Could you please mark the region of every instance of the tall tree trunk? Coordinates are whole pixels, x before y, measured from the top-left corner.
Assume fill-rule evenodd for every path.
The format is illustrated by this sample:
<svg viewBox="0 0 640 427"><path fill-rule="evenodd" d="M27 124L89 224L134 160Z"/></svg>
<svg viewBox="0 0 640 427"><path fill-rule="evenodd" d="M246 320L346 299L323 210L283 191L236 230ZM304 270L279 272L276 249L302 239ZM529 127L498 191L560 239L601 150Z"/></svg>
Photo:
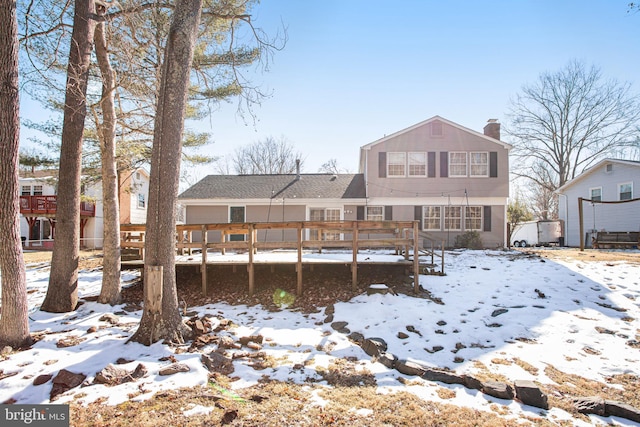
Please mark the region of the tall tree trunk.
<svg viewBox="0 0 640 427"><path fill-rule="evenodd" d="M41 309L50 312L69 312L76 308L78 297L78 269L80 230L81 157L84 126L86 115L86 95L95 23L95 7L94 0L75 0L74 21L68 65L58 184L56 223L51 271L47 293Z"/></svg>
<svg viewBox="0 0 640 427"><path fill-rule="evenodd" d="M20 347L32 343L29 331L25 268L20 237L19 202L19 178L18 174L19 154L19 102L18 79L18 50L16 0L8 0L0 3L0 243L0 273L2 302L0 318L0 346Z"/></svg>
<svg viewBox="0 0 640 427"><path fill-rule="evenodd" d="M120 276L121 268L120 227L118 189L118 177L116 163L116 115L114 99L115 95L115 72L110 64L105 31L105 21L97 23L94 36L96 55L102 78L102 98L100 103L102 114L102 123L96 118L96 125L100 142L102 171L103 215L103 281L98 302L113 305L120 303L121 291ZM106 12L106 7L102 5L96 5L98 16L103 16Z"/></svg>
<svg viewBox="0 0 640 427"><path fill-rule="evenodd" d="M183 130L191 66L198 29L202 4L202 0L178 0L173 16L166 47L155 123L146 229L147 233L145 245L145 289L144 312L138 329L131 340L149 345L158 340L183 342L186 335L190 332L188 327L183 323L178 304L175 274L175 261L176 227L175 204L178 192ZM157 274L148 274L158 267L162 268L162 280L157 280ZM160 301L154 300L156 296Z"/></svg>

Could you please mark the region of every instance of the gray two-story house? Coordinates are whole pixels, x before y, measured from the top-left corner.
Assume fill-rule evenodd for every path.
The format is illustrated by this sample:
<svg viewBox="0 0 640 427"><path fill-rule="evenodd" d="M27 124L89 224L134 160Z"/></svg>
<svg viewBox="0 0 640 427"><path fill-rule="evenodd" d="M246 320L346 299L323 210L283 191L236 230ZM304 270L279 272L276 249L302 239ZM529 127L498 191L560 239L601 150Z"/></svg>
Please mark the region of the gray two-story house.
<svg viewBox="0 0 640 427"><path fill-rule="evenodd" d="M506 210L509 193L509 144L500 141L500 123L490 119L482 134L440 117L436 116L361 147L358 174L317 174L208 176L181 194L179 200L186 210L186 223L239 222L264 222L316 220L418 220L422 229L435 239L445 241L446 246L452 246L456 236L469 231L478 231L485 247L503 247L506 241ZM258 239L273 241L292 237L264 232ZM338 234L324 234L323 239L339 239L343 237Z"/></svg>

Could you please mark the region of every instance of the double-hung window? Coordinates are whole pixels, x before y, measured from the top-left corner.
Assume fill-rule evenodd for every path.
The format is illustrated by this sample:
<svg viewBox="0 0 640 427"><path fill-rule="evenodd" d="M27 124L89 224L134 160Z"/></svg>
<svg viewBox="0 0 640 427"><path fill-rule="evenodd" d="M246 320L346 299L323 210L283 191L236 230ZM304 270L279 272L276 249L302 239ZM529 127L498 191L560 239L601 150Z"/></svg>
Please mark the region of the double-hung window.
<svg viewBox="0 0 640 427"><path fill-rule="evenodd" d="M449 169L448 167L450 177L467 177L467 152L450 152L449 155Z"/></svg>
<svg viewBox="0 0 640 427"><path fill-rule="evenodd" d="M596 187L598 188L591 188L590 191L590 199L595 202L599 202L602 201L602 188L600 187Z"/></svg>
<svg viewBox="0 0 640 427"><path fill-rule="evenodd" d="M140 208L144 209L146 207L146 203L145 196L143 193L138 193L138 198L137 207Z"/></svg>
<svg viewBox="0 0 640 427"><path fill-rule="evenodd" d="M619 184L618 189L619 187L619 200L629 200L633 198L633 187L631 182L627 183Z"/></svg>
<svg viewBox="0 0 640 427"><path fill-rule="evenodd" d="M402 177L406 176L406 153L402 152L388 152L387 173L387 177Z"/></svg>
<svg viewBox="0 0 640 427"><path fill-rule="evenodd" d="M366 209L366 220L373 221L383 221L384 219L384 207L382 206L367 206Z"/></svg>
<svg viewBox="0 0 640 427"><path fill-rule="evenodd" d="M441 206L423 206L423 229L428 230L441 230Z"/></svg>
<svg viewBox="0 0 640 427"><path fill-rule="evenodd" d="M489 177L489 157L488 152L471 152L469 158L470 156L470 176L475 177Z"/></svg>
<svg viewBox="0 0 640 427"><path fill-rule="evenodd" d="M483 222L482 219L482 214L483 208L479 206L465 206L465 230L481 230Z"/></svg>
<svg viewBox="0 0 640 427"><path fill-rule="evenodd" d="M445 206L445 213L444 226L445 230L461 230L462 220L462 210L460 206Z"/></svg>
<svg viewBox="0 0 640 427"><path fill-rule="evenodd" d="M426 176L427 162L426 152L408 152L409 168L409 176L424 177Z"/></svg>

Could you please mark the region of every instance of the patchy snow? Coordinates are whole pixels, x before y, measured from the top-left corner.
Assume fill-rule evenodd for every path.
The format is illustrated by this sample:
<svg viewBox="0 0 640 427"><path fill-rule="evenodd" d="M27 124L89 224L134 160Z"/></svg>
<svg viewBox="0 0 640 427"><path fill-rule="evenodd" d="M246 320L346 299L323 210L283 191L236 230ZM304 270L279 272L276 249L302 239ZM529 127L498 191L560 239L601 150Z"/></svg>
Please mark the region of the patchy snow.
<svg viewBox="0 0 640 427"><path fill-rule="evenodd" d="M514 251L451 251L446 253L445 276L420 276L420 285L443 303L401 294L362 294L347 302L335 303L334 321L346 321L348 330L385 339L390 352L402 359L414 360L429 366L452 369L459 373L477 374L480 365L513 381L522 379L551 383L544 371L549 364L562 371L606 383L609 376L619 374L640 375L640 349L627 345L640 336L640 265L621 261L607 262L554 261L535 257L516 256ZM75 399L87 403L106 396L108 404L149 398L157 391L206 384L208 372L201 362L201 352L180 352L159 343L149 346L125 342L136 330L142 311L125 312L122 306L113 307L87 301L72 313L55 314L38 311L46 293L49 271L48 264L28 266L27 285L32 333L47 332L30 350L12 354L0 363L0 373L14 375L0 380L0 401L14 400L18 403L49 403L51 381L35 387L33 380L40 375L55 375L62 369L87 375L85 382L91 383L99 371L123 356L132 362L118 366L131 371L141 362L149 373L138 381L115 386L95 385L73 389L59 396L55 403L64 403ZM335 358L353 357L359 360L357 367L372 373L377 381L379 394L405 390L425 399L487 411L495 404L503 406L511 418L544 416L554 420L569 420L578 426L586 423L557 408L544 411L512 401L501 400L458 385L447 385L420 380L415 377L406 386L397 380L403 375L371 360L360 347L326 323L324 311L307 315L287 309L271 313L258 306L236 306L221 303L188 308L200 315L231 320L236 327L220 334L231 334L236 338L261 334L266 342L262 350L278 361L277 366L257 371L244 359L234 360L234 390L253 385L265 375L277 380L302 383L312 377L323 383L316 369L328 367ZM98 295L101 283L101 270L80 272L79 293L81 299ZM159 370L173 362L159 360L169 356L189 367L191 371L160 377ZM308 254L306 259L350 261L351 253ZM636 425L621 418L590 416L591 424ZM398 256L368 253L370 260L394 262ZM455 391L455 397L443 399L436 394L439 386ZM98 319L109 312L120 317L117 326ZM124 285L139 279L136 274L126 272L121 276ZM185 415L207 412L207 407L185 408ZM73 338L77 345L58 348L57 343ZM538 369L525 369L513 362L518 359ZM291 254L274 252L267 257L272 260ZM367 409L353 408L356 413L366 415ZM317 395L315 404L323 405Z"/></svg>

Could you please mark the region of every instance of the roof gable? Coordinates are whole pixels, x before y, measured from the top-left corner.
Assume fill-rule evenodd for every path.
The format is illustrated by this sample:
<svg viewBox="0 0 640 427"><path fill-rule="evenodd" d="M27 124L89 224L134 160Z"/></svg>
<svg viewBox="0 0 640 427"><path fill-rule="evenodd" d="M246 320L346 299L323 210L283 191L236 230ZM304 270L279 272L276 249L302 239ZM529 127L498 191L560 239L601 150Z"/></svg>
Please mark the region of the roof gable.
<svg viewBox="0 0 640 427"><path fill-rule="evenodd" d="M621 159L605 158L594 165L588 169L584 171L579 175L573 179L567 182L561 187L560 187L554 192L559 193L577 184L581 181L595 172L601 169L601 167L609 163L620 164L638 168L640 173L640 161L627 160Z"/></svg>

